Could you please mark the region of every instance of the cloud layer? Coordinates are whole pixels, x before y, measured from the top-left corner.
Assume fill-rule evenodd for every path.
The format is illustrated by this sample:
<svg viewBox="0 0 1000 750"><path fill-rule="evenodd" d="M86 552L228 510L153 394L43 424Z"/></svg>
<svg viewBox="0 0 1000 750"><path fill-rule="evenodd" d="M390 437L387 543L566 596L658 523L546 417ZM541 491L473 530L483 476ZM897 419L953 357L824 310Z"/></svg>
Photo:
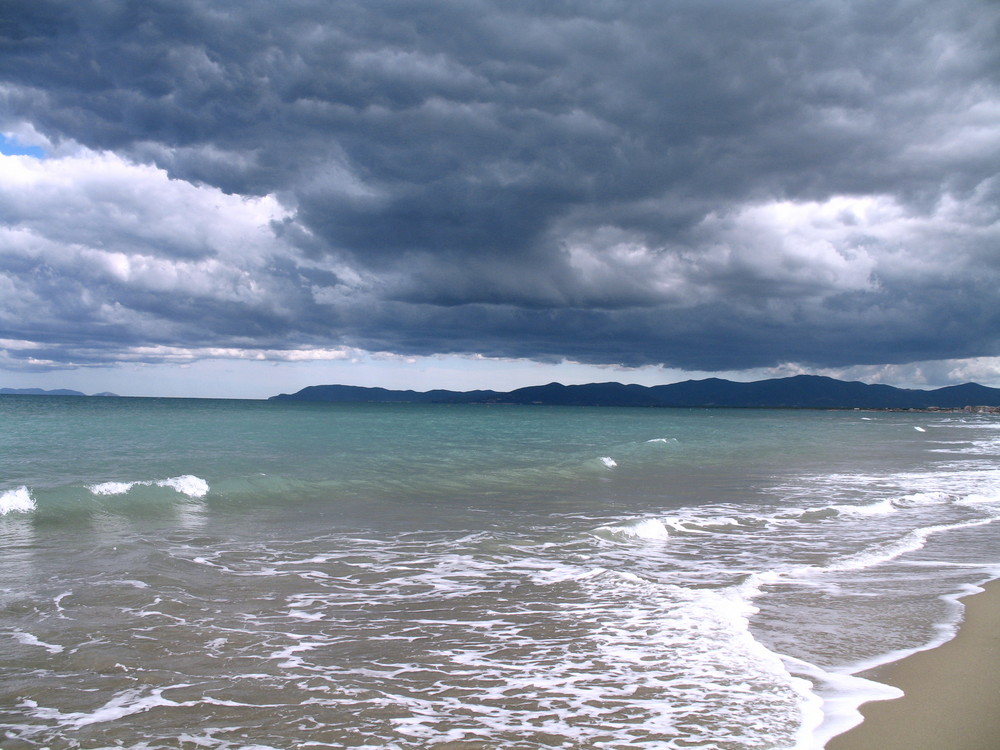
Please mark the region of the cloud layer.
<svg viewBox="0 0 1000 750"><path fill-rule="evenodd" d="M561 2L230 2L205 0L90 3L10 0L0 30L0 129L22 155L0 156L0 336L11 359L33 368L117 361L169 361L180 352L238 351L278 359L359 349L407 354L461 353L714 371L773 366L785 362L828 368L1000 355L1000 12L993 3L965 1ZM23 153L28 146L43 148L44 160Z"/></svg>

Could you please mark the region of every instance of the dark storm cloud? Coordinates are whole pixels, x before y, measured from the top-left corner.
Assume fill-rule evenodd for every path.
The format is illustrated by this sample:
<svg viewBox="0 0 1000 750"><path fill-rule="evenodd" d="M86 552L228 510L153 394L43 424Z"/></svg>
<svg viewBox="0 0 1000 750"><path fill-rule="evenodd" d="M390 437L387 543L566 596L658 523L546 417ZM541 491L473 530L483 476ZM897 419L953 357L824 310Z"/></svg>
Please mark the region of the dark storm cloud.
<svg viewBox="0 0 1000 750"><path fill-rule="evenodd" d="M108 170L118 177L64 195L72 211L55 211L55 171L32 181L32 203L0 208L0 220L9 231L0 281L20 290L24 303L0 303L0 336L36 341L40 326L70 346L78 334L94 347L141 343L177 346L353 346L406 353L469 352L505 356L729 370L791 361L828 366L998 354L1000 99L1000 10L989 2L391 2L8 2L0 10L3 130L38 132L54 150L69 144L164 170L139 179L122 165ZM207 229L220 221L250 226L229 197L253 197L269 235L245 252L237 230L220 238ZM142 198L162 206L138 206L128 195L138 181L150 190ZM230 205L218 215L183 201ZM168 206L193 217L173 227Z"/></svg>

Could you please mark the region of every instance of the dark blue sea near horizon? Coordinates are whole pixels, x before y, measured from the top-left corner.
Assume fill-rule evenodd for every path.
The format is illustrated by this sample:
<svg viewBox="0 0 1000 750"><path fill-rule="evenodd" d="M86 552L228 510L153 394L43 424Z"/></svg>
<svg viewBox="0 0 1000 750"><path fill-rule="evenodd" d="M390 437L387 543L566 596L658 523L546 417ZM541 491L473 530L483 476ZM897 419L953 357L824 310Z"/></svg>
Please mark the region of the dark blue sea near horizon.
<svg viewBox="0 0 1000 750"><path fill-rule="evenodd" d="M4 748L217 748L227 750L311 748L752 748L814 750L858 720L858 703L898 693L857 675L868 668L949 638L961 616L959 597L1000 574L1000 417L957 413L345 404L209 400L0 396L0 745Z"/></svg>

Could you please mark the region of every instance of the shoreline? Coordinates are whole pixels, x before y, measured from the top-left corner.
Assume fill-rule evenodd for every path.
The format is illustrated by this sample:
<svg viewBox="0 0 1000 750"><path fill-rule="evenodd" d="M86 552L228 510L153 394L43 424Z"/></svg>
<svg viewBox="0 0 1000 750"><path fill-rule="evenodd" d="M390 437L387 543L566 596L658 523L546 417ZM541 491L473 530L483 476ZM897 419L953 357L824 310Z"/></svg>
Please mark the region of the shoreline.
<svg viewBox="0 0 1000 750"><path fill-rule="evenodd" d="M955 637L941 645L875 668L859 675L903 690L904 697L862 704L860 711L864 718L862 723L828 741L824 750L942 750L996 750L1000 741L1000 714L997 710L997 696L1000 692L1000 578L982 584L982 591L960 598L965 612Z"/></svg>

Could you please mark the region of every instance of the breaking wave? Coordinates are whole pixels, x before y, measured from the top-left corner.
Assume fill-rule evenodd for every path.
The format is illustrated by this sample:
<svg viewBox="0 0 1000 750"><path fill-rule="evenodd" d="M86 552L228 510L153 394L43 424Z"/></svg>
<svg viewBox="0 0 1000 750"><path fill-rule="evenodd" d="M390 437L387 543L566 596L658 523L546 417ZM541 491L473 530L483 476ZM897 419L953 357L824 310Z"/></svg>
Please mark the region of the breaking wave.
<svg viewBox="0 0 1000 750"><path fill-rule="evenodd" d="M87 488L92 494L105 496L125 494L137 486L154 486L170 488L181 494L194 498L201 498L208 494L210 488L206 481L194 475L184 475L165 479L124 482L112 481L91 485Z"/></svg>
<svg viewBox="0 0 1000 750"><path fill-rule="evenodd" d="M22 486L15 489L9 490L0 495L0 515L7 515L8 513L29 512L36 510L36 504L29 490L26 486Z"/></svg>

